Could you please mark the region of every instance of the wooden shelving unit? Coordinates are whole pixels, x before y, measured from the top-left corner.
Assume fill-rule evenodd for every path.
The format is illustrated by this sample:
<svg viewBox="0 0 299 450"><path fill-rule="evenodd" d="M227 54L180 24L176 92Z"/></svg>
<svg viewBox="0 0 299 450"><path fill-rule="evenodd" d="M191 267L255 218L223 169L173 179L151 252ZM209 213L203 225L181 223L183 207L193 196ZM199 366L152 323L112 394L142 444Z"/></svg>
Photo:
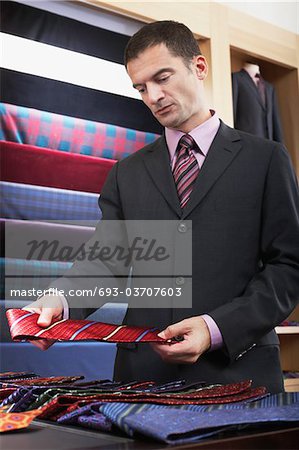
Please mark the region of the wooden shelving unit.
<svg viewBox="0 0 299 450"><path fill-rule="evenodd" d="M299 372L299 326L282 326L276 327L276 331L279 337L280 342L281 356L281 362L283 370L293 372ZM299 378L290 378L285 380L285 389L288 391L299 391ZM287 320L294 321L299 321L299 305L290 316Z"/></svg>

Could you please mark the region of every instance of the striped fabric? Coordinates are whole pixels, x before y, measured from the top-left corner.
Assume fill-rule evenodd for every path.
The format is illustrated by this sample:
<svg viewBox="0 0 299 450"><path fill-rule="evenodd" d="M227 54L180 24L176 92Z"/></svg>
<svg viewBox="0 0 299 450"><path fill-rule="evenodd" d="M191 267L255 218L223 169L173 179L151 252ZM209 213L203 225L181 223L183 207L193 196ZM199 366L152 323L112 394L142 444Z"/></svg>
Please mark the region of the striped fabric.
<svg viewBox="0 0 299 450"><path fill-rule="evenodd" d="M4 140L66 152L111 159L118 160L122 159L135 152L144 146L156 140L159 136L158 134L123 128L123 127L86 120L73 117L56 114L31 108L2 103L0 107L1 124L0 131L0 140Z"/></svg>
<svg viewBox="0 0 299 450"><path fill-rule="evenodd" d="M140 405L140 404L117 403L103 404L93 405L93 410L101 413L115 425L132 437L134 433L134 429L128 425L127 420L128 417L151 411L156 412L165 412L166 415L169 410L178 411L185 411L192 412L195 418L197 413L208 414L214 411L230 411L235 410L240 411L239 416L244 409L256 410L263 409L274 408L299 404L299 392L290 392L288 393L274 394L258 400L224 404L204 405L172 405L171 407L163 405L149 404L145 403ZM64 423L64 417L62 416L59 421Z"/></svg>
<svg viewBox="0 0 299 450"><path fill-rule="evenodd" d="M86 340L98 340L106 342L165 342L165 340L157 336L160 331L156 328L150 329L146 328L121 325L120 326L103 323L84 320L68 320L64 319L53 323L47 328L42 328L37 325L38 314L18 309L11 309L6 312L12 338L16 340L25 339L34 339L38 338L47 339L51 339L63 341Z"/></svg>
<svg viewBox="0 0 299 450"><path fill-rule="evenodd" d="M1 208L1 217L28 220L71 220L79 224L84 220L98 220L102 217L98 205L98 195L90 193L52 188L40 187L18 183L0 182L2 207Z"/></svg>
<svg viewBox="0 0 299 450"><path fill-rule="evenodd" d="M175 164L173 170L173 174L180 202L181 208L184 208L189 200L195 182L199 172L199 166L197 161L192 151L191 150L196 148L196 144L191 135L185 134L180 139L176 153L176 159Z"/></svg>

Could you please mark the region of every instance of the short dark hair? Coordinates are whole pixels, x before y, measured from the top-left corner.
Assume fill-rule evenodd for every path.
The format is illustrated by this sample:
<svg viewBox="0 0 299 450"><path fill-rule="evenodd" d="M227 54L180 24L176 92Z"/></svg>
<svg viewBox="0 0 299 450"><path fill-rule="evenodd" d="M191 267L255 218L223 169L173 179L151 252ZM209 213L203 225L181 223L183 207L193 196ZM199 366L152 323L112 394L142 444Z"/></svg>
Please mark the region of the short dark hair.
<svg viewBox="0 0 299 450"><path fill-rule="evenodd" d="M131 37L125 49L124 58L124 63L127 67L128 62L138 57L139 54L150 47L161 44L165 44L168 49L173 55L182 57L186 65L189 66L193 57L201 54L199 46L190 29L183 24L175 21L167 20L150 23L144 26Z"/></svg>

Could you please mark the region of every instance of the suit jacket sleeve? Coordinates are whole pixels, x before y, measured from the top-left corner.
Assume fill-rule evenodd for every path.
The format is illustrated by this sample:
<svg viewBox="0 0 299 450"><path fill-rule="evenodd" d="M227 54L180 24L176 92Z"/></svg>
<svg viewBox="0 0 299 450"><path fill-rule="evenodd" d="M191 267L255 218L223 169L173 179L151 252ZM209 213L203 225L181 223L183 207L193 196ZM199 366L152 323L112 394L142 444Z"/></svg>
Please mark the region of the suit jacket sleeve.
<svg viewBox="0 0 299 450"><path fill-rule="evenodd" d="M126 286L130 265L128 260L118 258L119 253L114 251L116 248L126 250L128 246L126 238L126 234L119 199L119 194L116 181L117 177L118 162L113 167L108 176L102 191L99 201L103 216L90 240L85 243L84 250L74 263L71 269L66 272L64 277L60 278L51 284L51 286L63 291L69 305L70 318L75 319L80 319L85 318L108 301L118 301L117 296L108 298L102 294L105 288L124 290ZM109 254L105 253L100 254L104 247L110 251ZM87 294L77 295L83 291ZM99 288L103 288L100 294ZM118 300L123 301L123 298Z"/></svg>
<svg viewBox="0 0 299 450"><path fill-rule="evenodd" d="M260 269L250 281L243 294L209 313L219 326L225 343L225 349L232 361L240 354L245 352L263 336L270 331L289 315L299 301L299 222L298 187L296 178L287 152L282 146L274 144L264 190L260 243L261 253Z"/></svg>

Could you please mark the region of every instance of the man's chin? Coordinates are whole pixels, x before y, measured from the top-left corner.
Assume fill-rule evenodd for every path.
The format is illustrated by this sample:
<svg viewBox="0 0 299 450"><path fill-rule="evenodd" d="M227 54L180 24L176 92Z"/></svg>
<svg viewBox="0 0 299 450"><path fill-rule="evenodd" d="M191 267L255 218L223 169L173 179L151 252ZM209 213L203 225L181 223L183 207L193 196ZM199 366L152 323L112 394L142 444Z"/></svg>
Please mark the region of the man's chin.
<svg viewBox="0 0 299 450"><path fill-rule="evenodd" d="M162 126L168 128L172 128L176 129L179 125L178 125L177 121L175 121L172 117L172 120L169 116L169 118L165 117L166 118L160 117L158 118L156 115L155 117Z"/></svg>

